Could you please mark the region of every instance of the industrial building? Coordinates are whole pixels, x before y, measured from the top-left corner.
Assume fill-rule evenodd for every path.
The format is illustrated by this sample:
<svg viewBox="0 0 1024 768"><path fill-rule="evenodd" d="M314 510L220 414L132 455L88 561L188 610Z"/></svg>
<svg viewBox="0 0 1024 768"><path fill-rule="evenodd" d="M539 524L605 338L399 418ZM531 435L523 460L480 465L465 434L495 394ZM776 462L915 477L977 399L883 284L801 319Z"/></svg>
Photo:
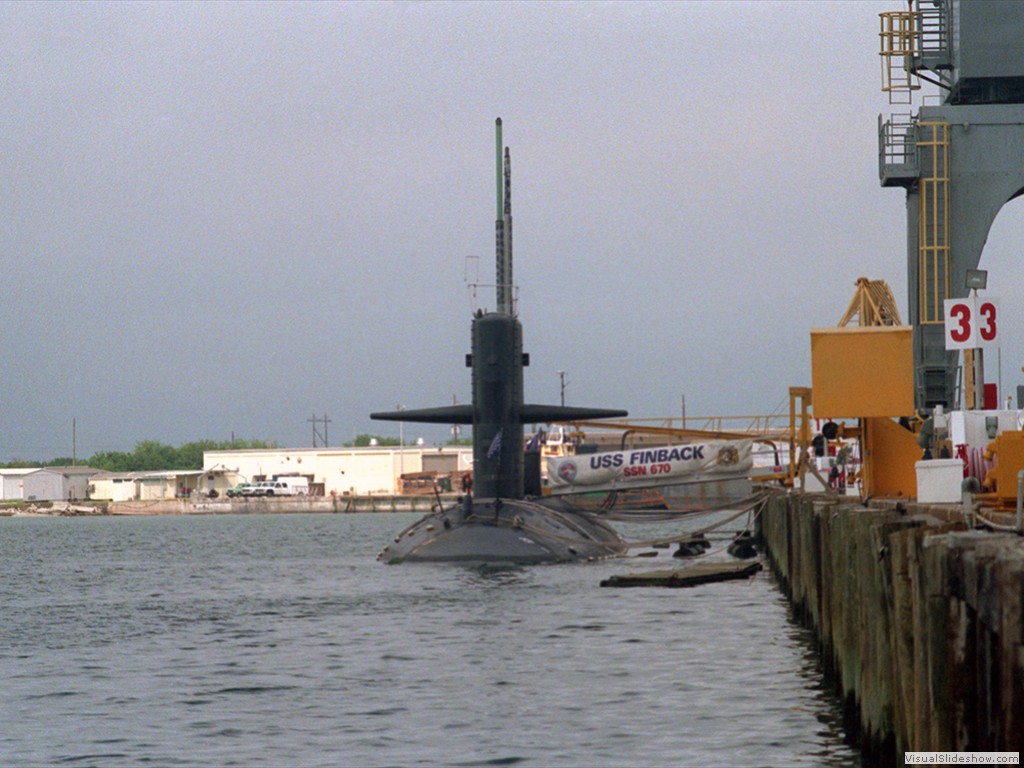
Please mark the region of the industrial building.
<svg viewBox="0 0 1024 768"><path fill-rule="evenodd" d="M99 500L106 501L144 501L205 496L224 497L229 489L244 483L253 483L285 476L301 476L308 480L311 495L398 495L432 491L436 480L443 490L457 489L457 480L472 470L472 448L468 446L427 447L415 445L404 447L262 449L212 451L204 453L204 469L133 472L109 472L86 467L0 468L0 500L49 501Z"/></svg>
<svg viewBox="0 0 1024 768"><path fill-rule="evenodd" d="M199 488L199 484L204 472L197 470L191 471L180 470L174 471L105 472L98 472L89 479L89 498L95 500L114 501L112 502L158 500L188 497Z"/></svg>
<svg viewBox="0 0 1024 768"><path fill-rule="evenodd" d="M16 499L28 501L68 501L87 499L89 479L98 470L88 467L66 466L40 468L24 470L3 470L4 499Z"/></svg>
<svg viewBox="0 0 1024 768"><path fill-rule="evenodd" d="M272 479L278 476L302 476L308 479L311 493L317 495L393 495L403 493L402 477L421 476L453 477L472 471L472 446L427 447L416 445L401 447L269 449L224 450L204 452L203 476L199 480L199 492L215 491L221 496L234 485Z"/></svg>
<svg viewBox="0 0 1024 768"><path fill-rule="evenodd" d="M24 487L23 480L25 475L38 471L39 468L0 468L0 500L20 500L24 498Z"/></svg>

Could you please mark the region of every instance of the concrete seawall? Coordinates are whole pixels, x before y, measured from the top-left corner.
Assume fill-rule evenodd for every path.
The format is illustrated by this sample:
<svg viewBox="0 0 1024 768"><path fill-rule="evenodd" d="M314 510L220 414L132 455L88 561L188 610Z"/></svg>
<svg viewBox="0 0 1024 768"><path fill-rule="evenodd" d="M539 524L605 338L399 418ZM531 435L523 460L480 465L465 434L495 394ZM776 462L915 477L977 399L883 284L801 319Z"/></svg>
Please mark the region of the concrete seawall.
<svg viewBox="0 0 1024 768"><path fill-rule="evenodd" d="M407 512L428 513L437 502L435 495L383 496L368 495L327 497L307 496L289 496L203 500L180 499L175 500L112 502L106 506L106 513L114 515L168 515L247 514L319 513L384 512ZM456 496L443 493L440 498L445 505L455 502Z"/></svg>
<svg viewBox="0 0 1024 768"><path fill-rule="evenodd" d="M816 632L826 674L843 700L849 731L857 736L869 765L903 765L903 751L1021 751L1024 747L1024 543L1017 535L965 530L960 510L884 502L867 507L820 495L780 494L770 498L758 524L770 561L800 620Z"/></svg>

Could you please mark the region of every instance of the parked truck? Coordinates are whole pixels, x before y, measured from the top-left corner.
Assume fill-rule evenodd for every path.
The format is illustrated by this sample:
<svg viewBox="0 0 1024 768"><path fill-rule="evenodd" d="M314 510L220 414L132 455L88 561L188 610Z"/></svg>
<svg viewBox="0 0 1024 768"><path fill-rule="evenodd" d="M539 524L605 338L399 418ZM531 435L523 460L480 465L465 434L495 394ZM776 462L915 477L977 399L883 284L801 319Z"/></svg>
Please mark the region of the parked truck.
<svg viewBox="0 0 1024 768"><path fill-rule="evenodd" d="M257 488L257 495L268 496L308 495L309 491L309 485L307 477L293 476L283 476L270 481L261 482Z"/></svg>

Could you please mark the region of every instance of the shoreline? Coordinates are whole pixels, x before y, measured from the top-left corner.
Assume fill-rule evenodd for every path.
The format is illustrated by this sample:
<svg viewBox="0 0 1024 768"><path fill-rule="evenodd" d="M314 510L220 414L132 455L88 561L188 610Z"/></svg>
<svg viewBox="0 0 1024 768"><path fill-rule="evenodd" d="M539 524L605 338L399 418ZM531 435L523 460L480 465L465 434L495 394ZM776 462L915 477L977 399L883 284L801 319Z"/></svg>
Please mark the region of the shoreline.
<svg viewBox="0 0 1024 768"><path fill-rule="evenodd" d="M39 502L0 509L0 516L7 517L151 516L172 515L281 514L319 513L326 514L405 512L428 514L440 501L444 506L454 503L460 498L457 494L443 494L439 496L432 495L382 496L378 495L326 497L297 496L293 497L217 499L175 499L144 501L102 502Z"/></svg>

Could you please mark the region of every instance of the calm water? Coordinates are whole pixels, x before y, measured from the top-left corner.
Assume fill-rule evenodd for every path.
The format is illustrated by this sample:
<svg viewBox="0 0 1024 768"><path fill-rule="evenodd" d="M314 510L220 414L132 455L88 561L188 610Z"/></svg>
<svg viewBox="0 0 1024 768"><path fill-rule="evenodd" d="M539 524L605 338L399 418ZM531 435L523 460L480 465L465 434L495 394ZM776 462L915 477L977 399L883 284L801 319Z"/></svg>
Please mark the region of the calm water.
<svg viewBox="0 0 1024 768"><path fill-rule="evenodd" d="M669 558L485 572L452 566L382 566L375 553L414 516L387 515L0 519L0 764L7 766L538 766L859 766L859 759L843 741L837 707L822 689L808 635L788 619L786 605L770 576L690 589L600 589L599 580L614 573L668 566Z"/></svg>

